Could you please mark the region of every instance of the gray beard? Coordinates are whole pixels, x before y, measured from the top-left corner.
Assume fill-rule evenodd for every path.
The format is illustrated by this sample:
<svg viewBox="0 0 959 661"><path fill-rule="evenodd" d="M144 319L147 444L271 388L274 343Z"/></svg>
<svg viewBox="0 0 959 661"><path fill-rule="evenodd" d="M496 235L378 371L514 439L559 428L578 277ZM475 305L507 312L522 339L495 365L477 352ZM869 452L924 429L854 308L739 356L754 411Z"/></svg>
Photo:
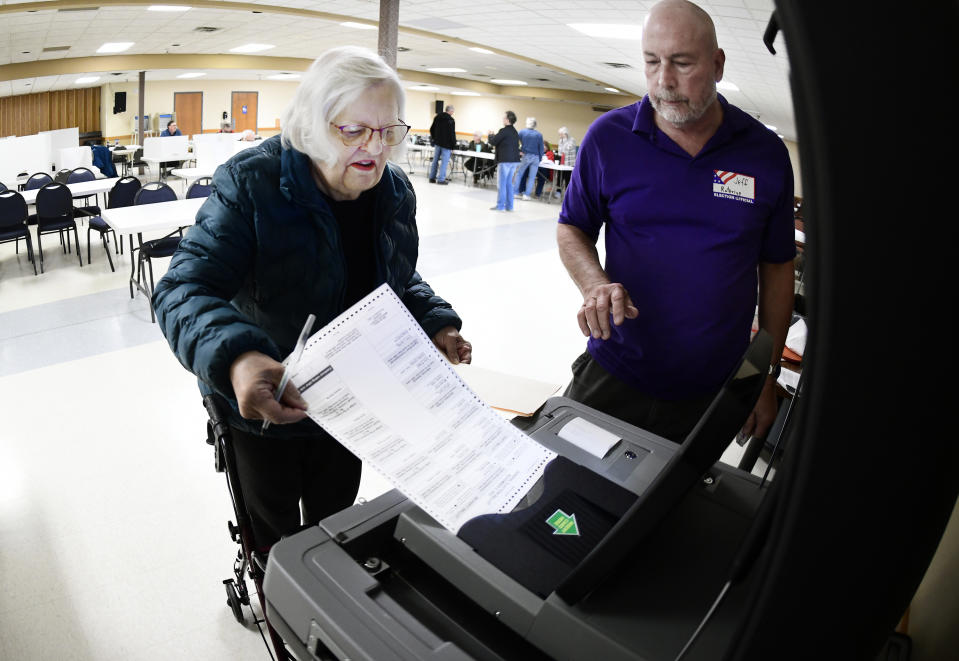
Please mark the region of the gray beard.
<svg viewBox="0 0 959 661"><path fill-rule="evenodd" d="M666 94L666 98L650 96L650 100L656 112L666 121L676 126L692 123L698 121L705 113L712 103L716 100L717 92L714 84L710 93L701 103L687 102L688 107L685 111L678 108L668 107L661 107L660 101L675 100L675 98L671 99Z"/></svg>

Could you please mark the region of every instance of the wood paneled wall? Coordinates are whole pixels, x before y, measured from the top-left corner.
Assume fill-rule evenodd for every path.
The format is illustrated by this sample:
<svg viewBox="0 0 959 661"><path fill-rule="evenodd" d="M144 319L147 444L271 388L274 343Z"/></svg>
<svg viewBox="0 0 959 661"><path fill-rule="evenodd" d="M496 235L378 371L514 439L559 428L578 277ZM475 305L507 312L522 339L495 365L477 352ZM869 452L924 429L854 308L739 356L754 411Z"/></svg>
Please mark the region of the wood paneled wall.
<svg viewBox="0 0 959 661"><path fill-rule="evenodd" d="M100 109L101 89L97 87L12 96L0 98L0 136L34 134L40 131L52 130L77 126L81 134L101 130L101 116Z"/></svg>

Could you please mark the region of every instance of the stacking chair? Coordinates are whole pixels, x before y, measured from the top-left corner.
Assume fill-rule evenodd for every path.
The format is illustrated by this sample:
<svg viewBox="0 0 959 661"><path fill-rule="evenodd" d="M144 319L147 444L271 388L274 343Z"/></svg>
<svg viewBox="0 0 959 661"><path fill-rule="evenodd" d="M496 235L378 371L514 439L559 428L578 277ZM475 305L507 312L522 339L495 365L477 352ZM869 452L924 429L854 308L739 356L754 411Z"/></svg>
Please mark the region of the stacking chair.
<svg viewBox="0 0 959 661"><path fill-rule="evenodd" d="M24 189L29 190L38 189L49 183L53 182L53 179L48 173L39 172L30 176L24 184Z"/></svg>
<svg viewBox="0 0 959 661"><path fill-rule="evenodd" d="M4 191L8 190L6 186L6 185L1 182L0 183L0 192L4 192Z"/></svg>
<svg viewBox="0 0 959 661"><path fill-rule="evenodd" d="M141 187L140 181L136 177L126 176L116 182L107 197L107 208L116 208L134 205L134 197ZM99 214L90 218L88 225L88 264L90 264L91 256L90 235L91 231L98 231L110 264L111 270L115 270L109 250L109 233L113 232L115 252L117 252L117 236L115 232ZM122 234L119 239L119 255L123 252L123 239Z"/></svg>
<svg viewBox="0 0 959 661"><path fill-rule="evenodd" d="M68 179L72 171L71 169L67 168L63 168L54 175L53 180L58 183L69 183Z"/></svg>
<svg viewBox="0 0 959 661"><path fill-rule="evenodd" d="M172 234L158 239L140 242L136 273L137 281L139 286L144 261L149 269L149 287L146 292L150 304L151 322L155 322L155 315L152 305L152 294L155 285L152 264L152 259L172 256L176 250L182 237L182 228L179 228L176 236ZM152 182L145 185L135 194L134 201L136 205L156 203L176 200L177 196L174 190L168 185L162 182ZM131 299L134 297L133 284L131 281L130 286Z"/></svg>
<svg viewBox="0 0 959 661"><path fill-rule="evenodd" d="M26 242L28 258L33 264L35 275L37 275L36 262L32 244L31 236L27 223L28 211L26 202L21 194L4 188L0 195L0 243L14 241L16 252L19 253L19 241L22 237Z"/></svg>
<svg viewBox="0 0 959 661"><path fill-rule="evenodd" d="M89 181L93 181L97 178L92 171L85 167L78 167L69 172L66 184ZM84 205L75 209L74 213L75 217L84 216L98 216L101 212L99 205L85 205L90 197L96 197L95 193L94 195L88 195L75 197L74 199L83 200Z"/></svg>
<svg viewBox="0 0 959 661"><path fill-rule="evenodd" d="M131 206L135 203L135 197L142 185L138 178L129 175L121 178L115 184L108 195L107 208L115 208Z"/></svg>
<svg viewBox="0 0 959 661"><path fill-rule="evenodd" d="M142 159L143 153L143 149L141 148L135 151L130 159L129 168L131 169L135 167L141 168L146 167L149 171L150 167L150 164Z"/></svg>
<svg viewBox="0 0 959 661"><path fill-rule="evenodd" d="M40 189L45 185L54 181L53 177L46 173L42 172L39 172L29 176L24 185L24 190L29 190ZM28 225L36 225L36 214L31 214L28 218Z"/></svg>
<svg viewBox="0 0 959 661"><path fill-rule="evenodd" d="M69 230L72 229L76 240L76 249L79 261L82 268L82 260L76 223L73 217L73 200L69 188L64 184L52 182L42 187L37 194L36 203L37 235L38 251L40 259L40 272L44 272L44 261L42 247L42 235L56 232L60 234L62 243L62 233L66 232L67 242L64 246L64 254L69 249Z"/></svg>
<svg viewBox="0 0 959 661"><path fill-rule="evenodd" d="M134 197L134 204L138 205L170 201L178 199L176 193L168 184L157 181L143 185L136 193Z"/></svg>
<svg viewBox="0 0 959 661"><path fill-rule="evenodd" d="M209 196L211 192L212 177L201 177L192 184L191 184L186 193L186 198L189 199Z"/></svg>

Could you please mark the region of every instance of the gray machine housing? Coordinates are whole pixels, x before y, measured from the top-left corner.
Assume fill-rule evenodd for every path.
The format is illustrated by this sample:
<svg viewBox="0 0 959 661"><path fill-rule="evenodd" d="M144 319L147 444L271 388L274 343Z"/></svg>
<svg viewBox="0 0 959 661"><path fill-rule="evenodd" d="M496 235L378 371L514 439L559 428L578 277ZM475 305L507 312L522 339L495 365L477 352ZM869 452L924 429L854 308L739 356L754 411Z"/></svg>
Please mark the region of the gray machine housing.
<svg viewBox="0 0 959 661"><path fill-rule="evenodd" d="M317 526L280 541L271 552L264 584L268 619L300 659L537 659L672 660L681 651L726 583L729 570L766 489L754 475L717 463L628 559L578 603L568 604L554 592L544 599L518 584L395 490L327 518ZM677 449L676 444L561 396L549 400L534 418L513 421L537 442L638 494L642 494ZM749 583L735 585L688 652L685 659L712 659L730 643ZM557 436L560 428L578 416L614 433L621 439L601 460ZM539 496L535 489L527 497L528 505Z"/></svg>

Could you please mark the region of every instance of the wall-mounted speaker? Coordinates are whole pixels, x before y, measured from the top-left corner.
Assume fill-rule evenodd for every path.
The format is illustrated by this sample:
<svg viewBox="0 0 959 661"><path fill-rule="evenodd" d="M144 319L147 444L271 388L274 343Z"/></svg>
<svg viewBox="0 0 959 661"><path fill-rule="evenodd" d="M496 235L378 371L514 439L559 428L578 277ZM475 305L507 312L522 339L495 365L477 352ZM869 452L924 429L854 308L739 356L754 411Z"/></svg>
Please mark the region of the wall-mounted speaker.
<svg viewBox="0 0 959 661"><path fill-rule="evenodd" d="M435 108L434 114L438 114L444 111L444 101L442 100L437 100L433 103Z"/></svg>
<svg viewBox="0 0 959 661"><path fill-rule="evenodd" d="M114 92L114 101L113 114L117 114L122 113L126 111L126 92Z"/></svg>

